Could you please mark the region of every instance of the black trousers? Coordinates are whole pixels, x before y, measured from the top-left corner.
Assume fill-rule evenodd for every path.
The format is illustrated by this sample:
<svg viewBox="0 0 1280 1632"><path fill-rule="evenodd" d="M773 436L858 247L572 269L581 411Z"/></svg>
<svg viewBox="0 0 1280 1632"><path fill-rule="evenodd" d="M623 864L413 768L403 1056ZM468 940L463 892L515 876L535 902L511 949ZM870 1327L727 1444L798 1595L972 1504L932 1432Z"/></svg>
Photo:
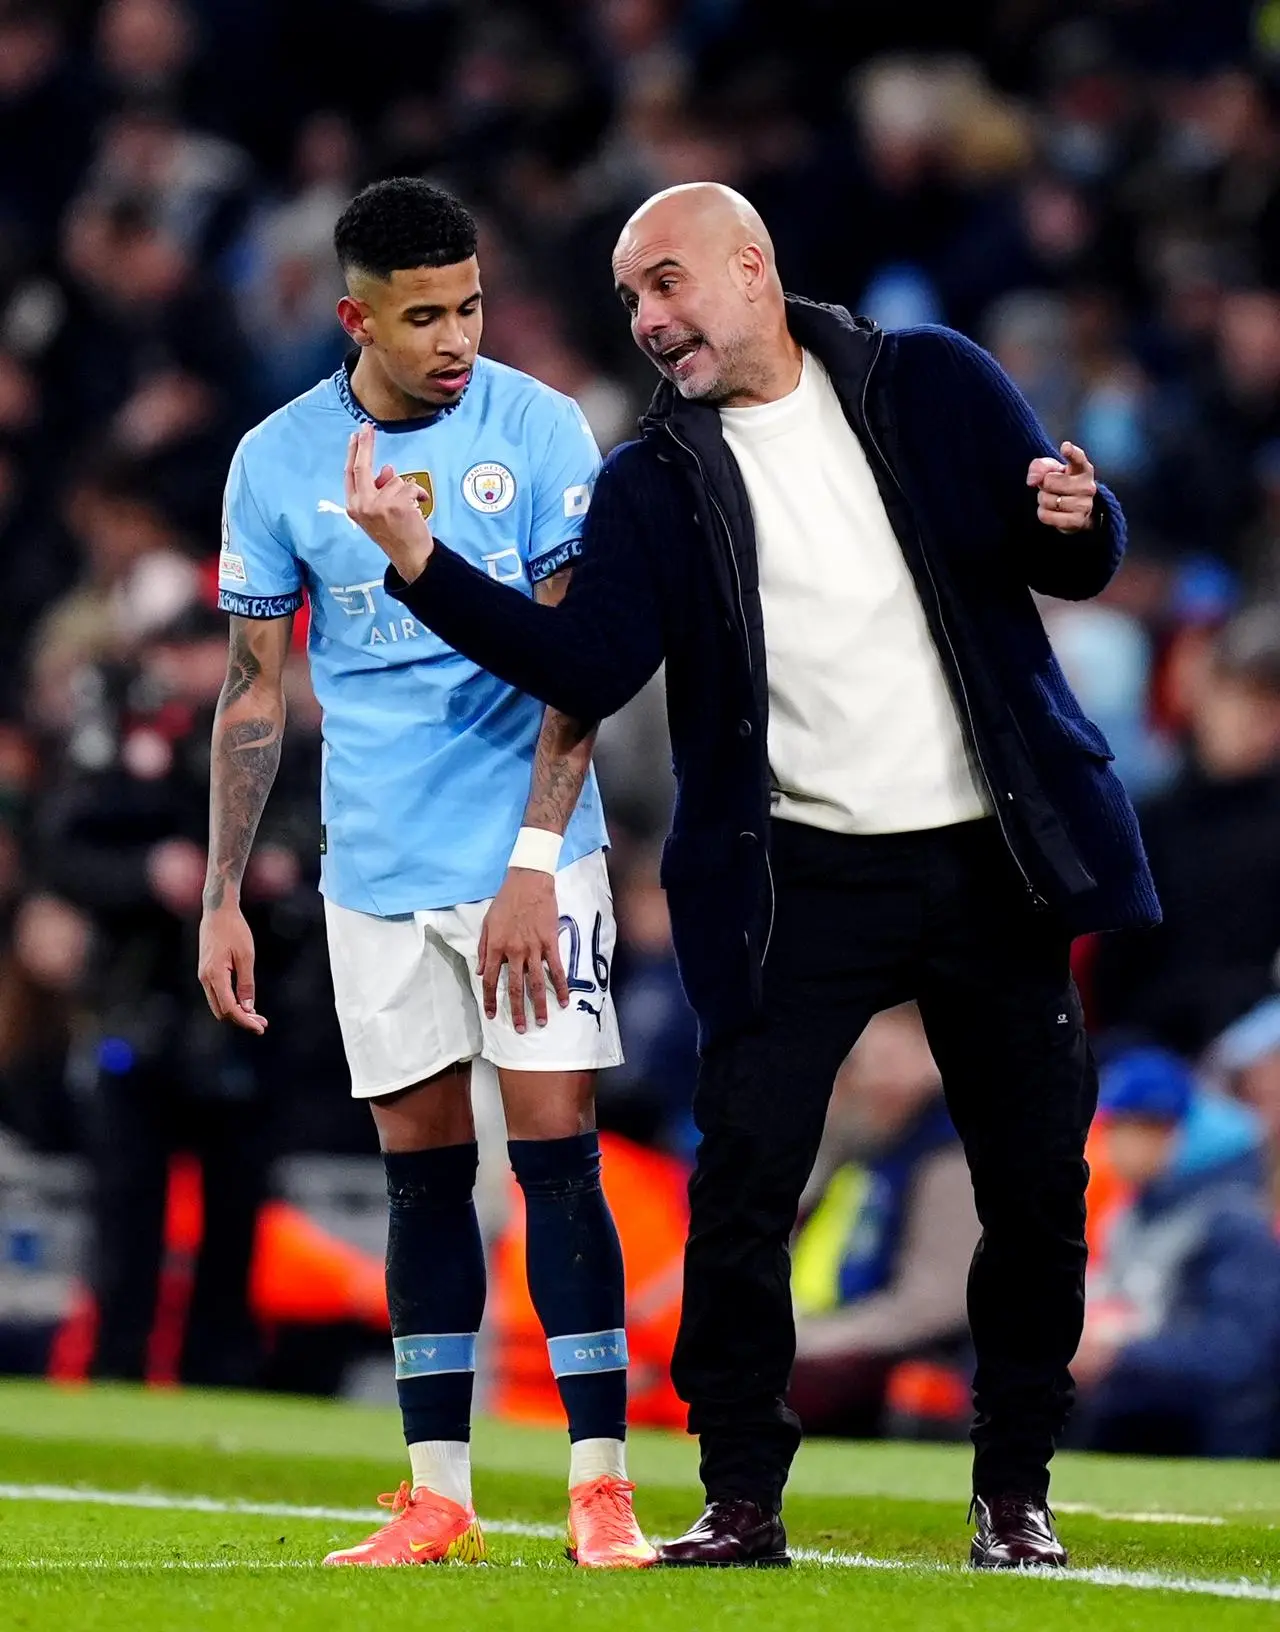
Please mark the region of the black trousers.
<svg viewBox="0 0 1280 1632"><path fill-rule="evenodd" d="M1069 965L1070 938L1049 911L1036 909L992 819L914 834L854 838L776 821L770 838L777 907L764 974L764 1013L760 1026L711 1046L704 1058L693 1110L702 1138L691 1186L682 1319L672 1373L702 1447L702 1476L710 1500L747 1497L776 1507L800 1438L800 1423L784 1402L795 1351L788 1241L818 1148L836 1069L874 1013L916 999L971 1171L982 1234L968 1278L969 1316L976 1355L974 1491L1047 1493L1048 1464L1074 1398L1068 1367L1079 1341L1084 1311L1086 1136L1097 1102L1096 1074Z"/></svg>

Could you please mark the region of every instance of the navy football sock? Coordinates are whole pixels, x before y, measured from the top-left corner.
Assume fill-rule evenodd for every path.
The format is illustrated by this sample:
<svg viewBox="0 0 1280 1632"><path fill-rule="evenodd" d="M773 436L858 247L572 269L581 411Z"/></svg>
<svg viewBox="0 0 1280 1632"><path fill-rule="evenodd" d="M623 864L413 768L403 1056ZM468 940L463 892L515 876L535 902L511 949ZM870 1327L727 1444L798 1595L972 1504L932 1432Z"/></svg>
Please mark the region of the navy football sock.
<svg viewBox="0 0 1280 1632"><path fill-rule="evenodd" d="M549 1355L567 1417L570 1440L625 1438L627 1363L623 1261L617 1231L601 1187L598 1135L594 1132L558 1139L509 1141L510 1163L526 1199L527 1276L532 1300L548 1340Z"/></svg>
<svg viewBox="0 0 1280 1632"><path fill-rule="evenodd" d="M406 1443L469 1440L476 1340L484 1309L486 1284L484 1252L473 1199L478 1163L477 1145L473 1142L414 1152L384 1153L389 1209L386 1274L398 1393Z"/></svg>

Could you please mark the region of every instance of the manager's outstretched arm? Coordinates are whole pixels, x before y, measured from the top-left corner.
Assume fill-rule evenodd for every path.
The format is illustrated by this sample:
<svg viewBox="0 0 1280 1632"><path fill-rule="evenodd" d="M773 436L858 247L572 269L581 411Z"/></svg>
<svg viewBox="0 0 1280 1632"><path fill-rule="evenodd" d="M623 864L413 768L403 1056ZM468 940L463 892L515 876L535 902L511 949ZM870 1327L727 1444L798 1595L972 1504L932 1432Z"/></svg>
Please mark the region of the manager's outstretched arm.
<svg viewBox="0 0 1280 1632"><path fill-rule="evenodd" d="M608 462L602 471L586 521L585 548L566 598L558 605L540 604L478 571L433 537L419 506L420 489L387 466L373 469L374 427L366 426L351 438L346 471L346 504L349 515L382 549L391 563L386 588L444 641L499 678L576 720L598 720L622 708L655 673L663 658L663 623L653 569L643 540L634 528L619 478Z"/></svg>
<svg viewBox="0 0 1280 1632"><path fill-rule="evenodd" d="M991 355L965 337L947 331L917 330L915 345L921 361L936 366L944 362L961 371L982 436L983 454L1009 520L1010 567L1022 581L1039 594L1080 601L1100 594L1120 567L1126 543L1125 520L1116 496L1100 482L1085 451L1070 442L1054 445L1018 387Z"/></svg>

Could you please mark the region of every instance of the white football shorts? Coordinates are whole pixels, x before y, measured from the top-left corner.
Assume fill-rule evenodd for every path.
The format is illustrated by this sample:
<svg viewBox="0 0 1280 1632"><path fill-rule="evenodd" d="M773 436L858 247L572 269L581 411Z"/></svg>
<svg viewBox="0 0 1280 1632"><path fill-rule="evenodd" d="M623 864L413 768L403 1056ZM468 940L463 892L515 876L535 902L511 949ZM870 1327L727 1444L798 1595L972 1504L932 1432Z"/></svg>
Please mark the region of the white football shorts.
<svg viewBox="0 0 1280 1632"><path fill-rule="evenodd" d="M540 1071L576 1071L617 1066L623 1059L609 983L617 932L604 850L598 850L557 872L556 886L560 915L560 951L570 988L570 1005L562 1010L548 981L548 1025L538 1028L527 1000L528 1030L518 1034L511 1021L505 967L500 978L498 1014L492 1022L483 1013L483 987L477 972L479 937L490 900L385 919L325 902L328 941L337 1013L356 1098L376 1098L428 1079L451 1065L481 1056L499 1068Z"/></svg>

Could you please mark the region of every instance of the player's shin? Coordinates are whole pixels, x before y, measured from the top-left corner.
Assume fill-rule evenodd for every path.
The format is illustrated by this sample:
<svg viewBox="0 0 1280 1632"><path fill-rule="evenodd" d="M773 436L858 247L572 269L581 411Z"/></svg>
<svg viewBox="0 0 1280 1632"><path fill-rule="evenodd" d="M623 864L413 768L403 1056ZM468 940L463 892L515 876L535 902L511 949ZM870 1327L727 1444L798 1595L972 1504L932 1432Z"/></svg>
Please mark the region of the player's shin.
<svg viewBox="0 0 1280 1632"><path fill-rule="evenodd" d="M527 1271L531 1296L548 1341L551 1362L568 1421L571 1449L570 1486L604 1475L625 1479L626 1351L623 1259L615 1226L601 1186L598 1135L592 1132L552 1140L512 1140L508 1147L512 1168L526 1200Z"/></svg>
<svg viewBox="0 0 1280 1632"><path fill-rule="evenodd" d="M508 1143L512 1166L526 1199L527 1270L531 1296L547 1337L549 1355L568 1420L571 1447L569 1509L566 1549L571 1560L581 1568L642 1569L654 1563L657 1555L641 1531L633 1507L634 1486L626 1478L624 1451L627 1363L623 1261L616 1229L601 1186L598 1136L594 1132L545 1141L518 1140Z"/></svg>
<svg viewBox="0 0 1280 1632"><path fill-rule="evenodd" d="M414 1152L384 1153L389 1205L386 1275L394 1345L397 1387L415 1491L423 1486L467 1509L472 1505L469 1448L476 1340L485 1303L485 1260L473 1197L477 1168L477 1147L473 1142Z"/></svg>

